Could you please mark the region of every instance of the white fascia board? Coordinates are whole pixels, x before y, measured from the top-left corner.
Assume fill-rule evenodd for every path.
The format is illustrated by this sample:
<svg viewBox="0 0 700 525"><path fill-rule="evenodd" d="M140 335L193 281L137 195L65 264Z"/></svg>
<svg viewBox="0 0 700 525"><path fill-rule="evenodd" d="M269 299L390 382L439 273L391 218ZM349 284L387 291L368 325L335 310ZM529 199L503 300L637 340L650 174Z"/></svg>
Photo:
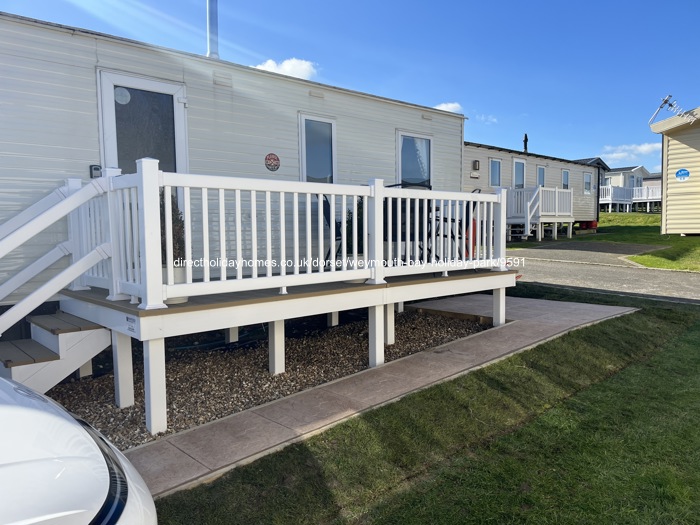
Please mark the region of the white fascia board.
<svg viewBox="0 0 700 525"><path fill-rule="evenodd" d="M694 118L699 118L700 112L700 106L683 114L674 116L664 120L654 123L650 127L653 132L662 134L667 132L687 125L691 125L692 121L682 115L687 113L691 114Z"/></svg>

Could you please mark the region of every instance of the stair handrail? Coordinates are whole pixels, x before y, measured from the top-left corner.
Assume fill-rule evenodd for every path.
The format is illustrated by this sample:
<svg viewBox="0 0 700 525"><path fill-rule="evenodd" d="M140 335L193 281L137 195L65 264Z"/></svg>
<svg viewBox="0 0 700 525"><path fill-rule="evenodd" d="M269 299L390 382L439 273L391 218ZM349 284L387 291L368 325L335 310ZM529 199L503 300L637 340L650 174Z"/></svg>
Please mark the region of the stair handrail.
<svg viewBox="0 0 700 525"><path fill-rule="evenodd" d="M4 223L0 224L0 241L33 219L42 212L51 208L69 196L70 192L68 187L64 185L54 190L50 193L15 215L6 220Z"/></svg>
<svg viewBox="0 0 700 525"><path fill-rule="evenodd" d="M106 192L108 187L108 181L104 178L98 178L91 181L80 189L61 200L48 209L43 209L43 206L35 208L33 219L23 213L17 214L23 216L17 221L11 218L8 222L22 223L0 240L0 260L13 250L93 198ZM41 210L37 215L36 210Z"/></svg>
<svg viewBox="0 0 700 525"><path fill-rule="evenodd" d="M23 319L27 315L76 279L86 271L103 260L112 256L111 243L104 243L96 248L41 286L22 300L14 305L0 316L0 336L7 329Z"/></svg>
<svg viewBox="0 0 700 525"><path fill-rule="evenodd" d="M532 218L540 207L540 191L541 187L538 186L532 196L529 200L527 204L527 224L528 229L532 223Z"/></svg>
<svg viewBox="0 0 700 525"><path fill-rule="evenodd" d="M0 302L8 296L37 275L62 258L71 254L71 242L67 241L58 245L25 268L4 282L0 286Z"/></svg>
<svg viewBox="0 0 700 525"><path fill-rule="evenodd" d="M68 179L67 184L2 224L2 238L0 238L0 260L15 249L97 196L104 194L108 187L108 181L104 179L96 179L76 190L76 185L81 182L77 179ZM94 265L111 255L111 245L107 243L99 246L38 288L14 305L0 316L0 334L73 281ZM52 249L12 276L0 285L0 300L4 299L55 262L66 256L75 255L75 243L73 238L57 245Z"/></svg>

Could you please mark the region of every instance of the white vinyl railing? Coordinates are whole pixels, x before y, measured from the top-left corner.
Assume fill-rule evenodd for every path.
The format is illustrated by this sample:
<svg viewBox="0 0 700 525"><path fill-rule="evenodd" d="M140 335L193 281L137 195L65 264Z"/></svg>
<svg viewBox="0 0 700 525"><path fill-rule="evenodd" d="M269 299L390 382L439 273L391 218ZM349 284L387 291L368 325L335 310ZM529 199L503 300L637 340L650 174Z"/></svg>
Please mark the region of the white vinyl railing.
<svg viewBox="0 0 700 525"><path fill-rule="evenodd" d="M108 202L115 256L112 260L112 297L141 297L141 309L162 308L168 298L279 288L284 294L287 286L353 280L383 283L386 276L476 268L505 269L505 189L495 195L386 188L381 180L373 180L366 186L277 181L159 172L156 160L138 160L138 174L112 177ZM159 192L177 196L184 222L184 255L176 258L173 251L172 207L170 198L164 198L166 272L161 271ZM182 281L177 280L173 267L184 266Z"/></svg>
<svg viewBox="0 0 700 525"><path fill-rule="evenodd" d="M599 202L604 203L631 203L633 196L633 188L610 186L600 186Z"/></svg>
<svg viewBox="0 0 700 525"><path fill-rule="evenodd" d="M539 187L540 199L540 214L543 216L572 216L573 212L573 190L567 189Z"/></svg>
<svg viewBox="0 0 700 525"><path fill-rule="evenodd" d="M78 214L85 208L91 206L104 195L107 185L106 181L100 179L94 180L84 186L79 179L69 179L63 187L56 190L2 225L0 229L0 261L17 248L52 225L68 216L69 222L69 240L60 243L6 279L0 286L0 298L4 299L64 257L70 257L71 261L62 271L29 293L0 316L0 334L20 320L36 308L97 265L101 265L111 257L111 244L102 238L77 234ZM102 224L97 228L104 229Z"/></svg>
<svg viewBox="0 0 700 525"><path fill-rule="evenodd" d="M661 186L646 186L644 187L635 187L632 195L633 202L654 201L661 201Z"/></svg>
<svg viewBox="0 0 700 525"><path fill-rule="evenodd" d="M65 189L32 208L32 216L26 213L9 223L0 239L0 258L55 221L67 216L69 238L0 285L0 295L6 296L62 257L72 257L68 268L0 318L0 332L67 285L107 288L111 300L130 299L144 309L164 308L166 299L193 296L278 288L284 294L288 286L356 280L370 284L384 283L386 277L467 269L505 270L506 189L491 195L385 187L382 180L372 180L365 186L263 180L160 172L156 159L141 159L136 174L120 175L119 170L106 170L106 177L84 184L79 180L70 180ZM184 224L180 243L175 220L180 213Z"/></svg>
<svg viewBox="0 0 700 525"><path fill-rule="evenodd" d="M571 217L573 213L573 191L568 189L541 187L528 187L508 190L508 201L507 216L509 220L522 220L526 225L543 217Z"/></svg>

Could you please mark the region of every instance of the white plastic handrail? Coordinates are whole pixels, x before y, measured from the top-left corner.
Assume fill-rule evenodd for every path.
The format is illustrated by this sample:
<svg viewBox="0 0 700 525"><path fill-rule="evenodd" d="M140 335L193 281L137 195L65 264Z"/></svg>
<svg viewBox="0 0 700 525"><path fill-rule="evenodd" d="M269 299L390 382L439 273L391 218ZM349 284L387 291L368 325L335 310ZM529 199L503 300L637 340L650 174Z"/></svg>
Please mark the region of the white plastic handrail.
<svg viewBox="0 0 700 525"><path fill-rule="evenodd" d="M66 256L71 254L70 247L70 242L65 242L60 244L19 272L0 285L0 301L5 299L6 297L57 261Z"/></svg>
<svg viewBox="0 0 700 525"><path fill-rule="evenodd" d="M109 242L99 246L67 268L16 304L0 316L0 336L6 330L21 320L32 311L72 282L93 266L103 260L111 257L111 247Z"/></svg>
<svg viewBox="0 0 700 525"><path fill-rule="evenodd" d="M43 210L31 220L26 221L19 227L4 237L0 242L0 258L4 257L13 250L88 201L106 191L107 183L107 179L94 179L88 184L76 192L67 197L48 209Z"/></svg>

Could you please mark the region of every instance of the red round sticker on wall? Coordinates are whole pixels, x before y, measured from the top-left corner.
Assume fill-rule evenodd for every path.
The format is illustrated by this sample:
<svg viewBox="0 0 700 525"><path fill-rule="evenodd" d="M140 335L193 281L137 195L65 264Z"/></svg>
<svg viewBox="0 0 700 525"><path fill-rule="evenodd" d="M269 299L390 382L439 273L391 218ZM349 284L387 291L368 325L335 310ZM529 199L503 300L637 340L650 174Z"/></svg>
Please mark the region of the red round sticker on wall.
<svg viewBox="0 0 700 525"><path fill-rule="evenodd" d="M277 155L273 153L268 153L265 158L265 164L266 168L270 171L277 171L280 166L280 160Z"/></svg>

